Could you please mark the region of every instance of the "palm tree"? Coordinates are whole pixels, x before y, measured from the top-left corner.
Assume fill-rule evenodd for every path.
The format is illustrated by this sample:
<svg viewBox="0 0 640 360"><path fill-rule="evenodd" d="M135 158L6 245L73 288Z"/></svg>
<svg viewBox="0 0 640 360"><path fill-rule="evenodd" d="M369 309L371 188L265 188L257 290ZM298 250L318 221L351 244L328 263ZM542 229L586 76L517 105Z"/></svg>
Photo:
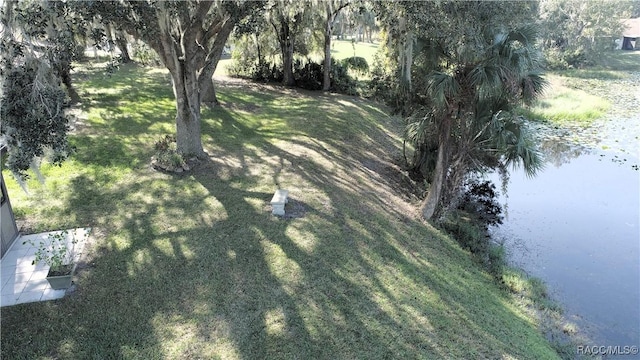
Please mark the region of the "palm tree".
<svg viewBox="0 0 640 360"><path fill-rule="evenodd" d="M545 85L540 73L540 57L534 46L537 33L534 27L528 26L519 29L508 31L498 27L490 28L476 35L466 37L457 43L457 47L447 47L433 39L420 39L424 44L415 59L414 66L417 72L423 71L422 76L415 76L417 92L415 98L420 107L409 118L406 138L415 151L409 166L430 178L429 192L421 208L424 219L432 219L441 205L448 203L470 173L492 169L506 170L508 166L523 166L529 175L534 175L541 167L541 157L520 118L512 112L513 106L522 103L528 104L540 95Z"/></svg>

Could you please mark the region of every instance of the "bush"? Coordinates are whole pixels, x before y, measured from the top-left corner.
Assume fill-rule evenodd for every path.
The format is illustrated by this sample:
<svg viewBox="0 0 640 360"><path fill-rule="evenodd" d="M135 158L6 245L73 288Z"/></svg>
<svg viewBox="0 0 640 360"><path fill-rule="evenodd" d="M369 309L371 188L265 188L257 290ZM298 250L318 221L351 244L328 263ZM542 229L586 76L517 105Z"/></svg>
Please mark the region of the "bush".
<svg viewBox="0 0 640 360"><path fill-rule="evenodd" d="M584 50L579 49L571 50L563 50L554 48L552 49L547 49L544 54L548 69L553 70L563 70L577 68L594 65L593 59L598 56L594 54L587 56Z"/></svg>
<svg viewBox="0 0 640 360"><path fill-rule="evenodd" d="M257 64L252 68L249 76L252 80L264 82L281 82L284 77L282 69L278 67L278 66L267 61L264 61Z"/></svg>
<svg viewBox="0 0 640 360"><path fill-rule="evenodd" d="M312 90L318 90L322 89L324 73L324 69L323 65L316 63L308 58L305 64L298 60L294 64L294 77L297 87ZM344 66L343 63L332 58L331 61L332 62L330 76L330 90L336 92L351 95L358 95L357 82L349 75L347 67Z"/></svg>
<svg viewBox="0 0 640 360"><path fill-rule="evenodd" d="M489 181L485 181L480 183L476 182L471 182L467 187L467 189L461 199L458 209L466 212L472 214L485 229L489 226L502 224L503 220L501 205L496 201L497 195L495 185Z"/></svg>
<svg viewBox="0 0 640 360"><path fill-rule="evenodd" d="M238 49L234 49L231 56L233 60L231 64L227 66L226 71L230 76L246 78L251 78L254 70L255 64L255 60L251 57L245 57Z"/></svg>
<svg viewBox="0 0 640 360"><path fill-rule="evenodd" d="M342 60L342 64L346 69L351 70L363 75L369 72L369 66L365 58L355 56L353 57L346 58Z"/></svg>
<svg viewBox="0 0 640 360"><path fill-rule="evenodd" d="M357 83L348 73L348 69L339 62L332 58L331 61L331 90L336 92L345 94L350 95L358 95L357 87Z"/></svg>
<svg viewBox="0 0 640 360"><path fill-rule="evenodd" d="M237 57L238 55L234 53L234 61L231 66L227 67L227 71L231 76L249 78L255 81L268 82L281 82L284 77L281 64L275 64L265 61L256 64L251 60L242 59ZM311 90L318 90L322 89L324 73L324 66L307 58L304 62L301 60L295 60L293 66L293 74L296 87ZM330 76L331 85L330 90L336 92L351 95L358 95L357 83L348 73L348 69L340 62L332 58L332 66Z"/></svg>
<svg viewBox="0 0 640 360"><path fill-rule="evenodd" d="M400 76L398 70L392 71L387 70L388 66L384 64L380 57L376 56L371 76L367 89L367 96L377 101L381 101L391 108L393 113L400 113L404 115L410 115L410 108L416 104L412 101L411 94L406 91L400 81Z"/></svg>
<svg viewBox="0 0 640 360"><path fill-rule="evenodd" d="M294 78L296 86L304 89L313 90L321 90L323 81L323 66L308 59L307 60L304 66L300 60L296 60L294 63Z"/></svg>
<svg viewBox="0 0 640 360"><path fill-rule="evenodd" d="M472 215L458 210L449 213L439 225L448 233L457 240L460 245L474 254L479 255L482 257L488 255L489 245L489 238L484 229L474 219Z"/></svg>
<svg viewBox="0 0 640 360"><path fill-rule="evenodd" d="M182 171L189 168L185 161L183 156L176 150L176 138L172 135L166 135L162 138L155 142L154 146L156 151L152 159L152 165L157 168L167 171Z"/></svg>
<svg viewBox="0 0 640 360"><path fill-rule="evenodd" d="M492 243L488 230L488 226L502 224L502 208L496 199L495 185L488 181L481 182L471 181L467 186L460 200L458 207L446 214L439 225L462 245L460 246L468 250L485 264L489 272L497 278L501 278L506 262L506 254L503 245Z"/></svg>

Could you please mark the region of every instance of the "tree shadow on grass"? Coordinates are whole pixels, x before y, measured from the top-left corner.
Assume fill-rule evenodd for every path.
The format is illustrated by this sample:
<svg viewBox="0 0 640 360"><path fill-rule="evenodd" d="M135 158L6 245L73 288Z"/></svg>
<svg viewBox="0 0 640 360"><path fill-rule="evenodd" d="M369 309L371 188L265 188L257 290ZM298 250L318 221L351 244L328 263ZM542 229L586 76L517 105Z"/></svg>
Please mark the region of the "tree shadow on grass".
<svg viewBox="0 0 640 360"><path fill-rule="evenodd" d="M304 113L318 113L326 104L304 106L304 98L289 120L242 122L242 114L218 108L215 119L204 119L203 129L211 157L187 175L167 175L142 167L132 176L109 186L109 168L99 168L112 162L97 158L93 169L73 179L63 213L106 233L87 267L79 273L77 292L54 303L29 304L3 309L2 354L17 358L55 357L60 358L455 358L542 357L506 342L504 333L533 336L535 329L505 305L509 300L485 289L494 285L455 244L406 213L402 199L393 196L395 181L377 173L380 167L391 162L389 152L398 147L378 125L371 124L341 132L352 105L342 103L327 117L314 118L319 124L311 124ZM305 217L288 220L273 217L265 207L278 183L298 189L290 194L305 211ZM112 156L126 158L133 150L122 147L125 155L114 152ZM278 113L264 104L259 111ZM88 156L81 161L89 166L93 162Z"/></svg>

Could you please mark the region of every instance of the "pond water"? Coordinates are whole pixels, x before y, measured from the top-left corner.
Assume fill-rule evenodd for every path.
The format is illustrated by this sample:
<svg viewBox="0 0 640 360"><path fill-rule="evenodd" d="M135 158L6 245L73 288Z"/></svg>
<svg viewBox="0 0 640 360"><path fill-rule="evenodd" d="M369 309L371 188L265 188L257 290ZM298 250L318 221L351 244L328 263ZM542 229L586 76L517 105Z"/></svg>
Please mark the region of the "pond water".
<svg viewBox="0 0 640 360"><path fill-rule="evenodd" d="M590 346L639 346L640 342L640 187L639 155L640 115L624 119L610 119L599 123L585 132L547 128L537 124L547 162L546 168L534 178L527 178L522 171L512 171L509 183L506 200L508 216L501 227L493 230L493 238L505 243L510 260L528 273L545 280L553 297L561 303L569 321L578 325L579 330L589 338Z"/></svg>

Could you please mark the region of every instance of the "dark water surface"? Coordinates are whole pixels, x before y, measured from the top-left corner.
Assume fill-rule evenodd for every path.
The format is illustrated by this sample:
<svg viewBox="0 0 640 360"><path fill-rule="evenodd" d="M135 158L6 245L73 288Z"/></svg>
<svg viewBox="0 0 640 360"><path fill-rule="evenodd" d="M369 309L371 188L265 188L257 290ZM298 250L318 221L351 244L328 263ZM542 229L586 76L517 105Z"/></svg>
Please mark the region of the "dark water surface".
<svg viewBox="0 0 640 360"><path fill-rule="evenodd" d="M512 172L508 190L508 216L502 226L494 231L494 239L505 241L510 260L532 275L544 280L555 298L563 305L566 317L591 339L593 346L640 346L640 176L637 137L632 136L624 147L617 149L602 146L597 150L590 150L549 142L545 147L549 161L545 169L534 178L526 178L522 171Z"/></svg>

